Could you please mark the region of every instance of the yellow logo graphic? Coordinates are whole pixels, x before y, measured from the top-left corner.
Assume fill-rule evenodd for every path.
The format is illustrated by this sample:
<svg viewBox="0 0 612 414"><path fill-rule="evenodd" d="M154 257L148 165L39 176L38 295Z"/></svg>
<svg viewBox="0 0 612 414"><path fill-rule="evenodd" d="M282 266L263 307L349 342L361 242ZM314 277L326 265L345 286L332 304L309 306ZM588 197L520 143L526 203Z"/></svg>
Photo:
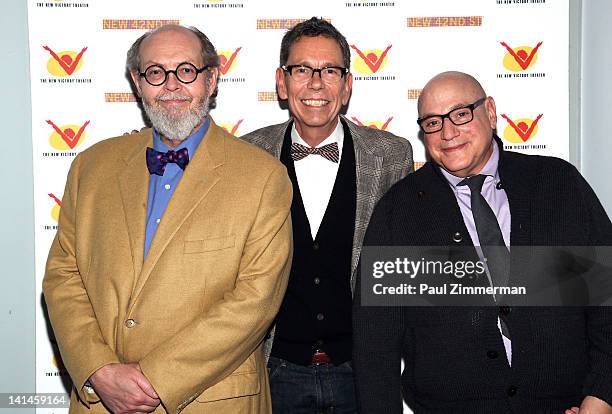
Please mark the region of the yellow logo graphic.
<svg viewBox="0 0 612 414"><path fill-rule="evenodd" d="M221 123L220 125L223 129L231 134L236 136L240 136L238 133L238 129L240 125L243 121L245 119L240 119L234 124L225 123Z"/></svg>
<svg viewBox="0 0 612 414"><path fill-rule="evenodd" d="M45 121L53 128L54 132L49 137L49 141L52 147L58 150L69 150L73 149L81 144L85 138L85 130L91 121L87 121L82 125L72 125L74 124L60 126L56 125L52 120Z"/></svg>
<svg viewBox="0 0 612 414"><path fill-rule="evenodd" d="M222 75L226 75L228 73L236 66L237 56L239 51L243 48L239 47L234 50L223 50L218 53L219 58L220 62L220 66L219 69Z"/></svg>
<svg viewBox="0 0 612 414"><path fill-rule="evenodd" d="M47 62L47 71L51 74L58 77L64 77L69 76L79 71L83 64L83 55L87 49L85 46L79 53L71 50L67 50L59 52L56 52L48 46L44 45L43 49L47 51L51 56Z"/></svg>
<svg viewBox="0 0 612 414"><path fill-rule="evenodd" d="M501 44L507 51L502 62L504 67L508 70L514 72L521 72L533 66L538 61L538 50L543 42L539 42L535 47L526 46L510 47L506 42L501 42Z"/></svg>
<svg viewBox="0 0 612 414"><path fill-rule="evenodd" d="M382 69L386 66L388 59L387 54L392 47L392 45L388 45L385 50L375 49L367 49L361 50L355 45L351 45L351 47L359 57L358 59L354 59L353 68L356 72L363 74L370 74L375 73Z"/></svg>
<svg viewBox="0 0 612 414"><path fill-rule="evenodd" d="M386 131L390 122L393 120L393 117L389 117L386 121L370 120L366 121L362 121L356 117L351 118L357 125L361 126L365 126L370 128L375 129Z"/></svg>
<svg viewBox="0 0 612 414"><path fill-rule="evenodd" d="M538 123L544 114L538 114L535 120L530 118L524 118L512 119L505 114L501 114L501 117L505 119L508 124L504 130L503 135L504 135L504 139L512 143L522 144L533 138L537 133L539 128Z"/></svg>
<svg viewBox="0 0 612 414"><path fill-rule="evenodd" d="M54 204L51 210L51 216L53 220L57 222L59 220L59 216L62 203L61 200L52 193L47 194L54 202Z"/></svg>

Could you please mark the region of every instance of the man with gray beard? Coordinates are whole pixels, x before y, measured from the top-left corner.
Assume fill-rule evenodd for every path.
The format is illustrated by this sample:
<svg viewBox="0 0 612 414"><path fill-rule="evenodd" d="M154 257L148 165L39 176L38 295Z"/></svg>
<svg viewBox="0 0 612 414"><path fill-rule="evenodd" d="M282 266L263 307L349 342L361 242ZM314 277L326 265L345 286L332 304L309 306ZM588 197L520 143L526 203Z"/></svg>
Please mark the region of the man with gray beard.
<svg viewBox="0 0 612 414"><path fill-rule="evenodd" d="M128 51L127 67L153 129L103 141L78 155L71 166L63 199L58 232L50 250L43 286L49 317L66 367L73 382L70 413L184 412L267 413L271 411L268 379L262 347L263 338L280 305L285 292L292 255L290 211L292 195L291 183L284 166L270 155L230 135L214 123L208 112L216 91L219 61L215 48L204 34L195 29L170 24L141 36Z"/></svg>

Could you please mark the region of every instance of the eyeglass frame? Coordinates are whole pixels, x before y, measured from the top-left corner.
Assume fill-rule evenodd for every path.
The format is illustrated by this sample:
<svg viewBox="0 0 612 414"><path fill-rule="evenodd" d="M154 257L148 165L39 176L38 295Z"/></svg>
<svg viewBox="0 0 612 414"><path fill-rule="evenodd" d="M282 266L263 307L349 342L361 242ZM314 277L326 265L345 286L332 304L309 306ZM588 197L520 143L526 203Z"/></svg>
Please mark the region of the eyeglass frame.
<svg viewBox="0 0 612 414"><path fill-rule="evenodd" d="M318 72L321 80L323 81L322 71L329 69L339 69L341 72L340 79L344 78L349 73L349 69L344 67L338 66L327 66L320 68L313 68L310 66L302 64L298 64L294 65L282 65L281 68L284 72L288 73L291 78L293 78L292 72L294 68L303 67L312 70L311 77L312 80L314 78L314 74Z"/></svg>
<svg viewBox="0 0 612 414"><path fill-rule="evenodd" d="M202 68L198 68L193 64L189 62L180 62L174 70L167 70L160 65L156 64L151 65L146 68L143 72L138 72L139 76L143 78L152 86L160 86L164 84L168 79L169 73L173 73L178 81L184 84L190 84L196 81L199 74L212 67L213 66L207 65L203 66ZM184 81L177 75L177 71L181 66L186 64L189 65L195 69L196 75L194 79L190 81L186 82ZM146 76L146 72L153 67L157 67L164 71L164 78L162 82L155 84L148 80Z"/></svg>
<svg viewBox="0 0 612 414"><path fill-rule="evenodd" d="M436 133L442 130L444 126L444 119L448 118L451 123L456 126L459 126L467 124L473 121L474 117L474 110L486 101L488 97L484 96L471 104L461 107L457 108L451 110L445 114L435 115L430 115L426 117L417 119L416 121L423 133L428 134ZM458 124L450 118L450 114L454 112L463 109L469 109L471 114L471 119L465 122ZM441 118L440 128L434 131L426 132L423 127L421 123L431 118Z"/></svg>

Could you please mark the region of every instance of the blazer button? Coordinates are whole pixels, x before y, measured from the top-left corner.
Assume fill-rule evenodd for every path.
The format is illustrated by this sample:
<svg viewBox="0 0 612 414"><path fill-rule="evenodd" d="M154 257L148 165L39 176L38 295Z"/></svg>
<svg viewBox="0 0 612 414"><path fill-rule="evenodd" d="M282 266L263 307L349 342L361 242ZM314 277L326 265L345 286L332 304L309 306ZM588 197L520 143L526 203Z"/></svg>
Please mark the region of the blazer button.
<svg viewBox="0 0 612 414"><path fill-rule="evenodd" d="M418 198L423 199L425 196L425 192L423 191L418 191L417 196L418 194Z"/></svg>
<svg viewBox="0 0 612 414"><path fill-rule="evenodd" d="M312 246L313 250L317 251L318 249L319 251L319 247L320 247L318 243L314 242Z"/></svg>
<svg viewBox="0 0 612 414"><path fill-rule="evenodd" d="M128 319L125 321L125 325L127 328L131 328L135 326L136 325L136 321L132 319Z"/></svg>
<svg viewBox="0 0 612 414"><path fill-rule="evenodd" d="M318 313L316 317L318 321L320 321L324 320L324 315L322 313Z"/></svg>
<svg viewBox="0 0 612 414"><path fill-rule="evenodd" d="M497 351L493 350L489 350L488 352L487 350L487 357L490 359L496 359L498 356L499 355Z"/></svg>
<svg viewBox="0 0 612 414"><path fill-rule="evenodd" d="M507 395L510 397L512 397L516 395L517 391L517 387L515 386L509 386L507 390Z"/></svg>
<svg viewBox="0 0 612 414"><path fill-rule="evenodd" d="M453 238L454 242L459 243L462 241L462 236L460 232L456 232L455 234L454 232Z"/></svg>

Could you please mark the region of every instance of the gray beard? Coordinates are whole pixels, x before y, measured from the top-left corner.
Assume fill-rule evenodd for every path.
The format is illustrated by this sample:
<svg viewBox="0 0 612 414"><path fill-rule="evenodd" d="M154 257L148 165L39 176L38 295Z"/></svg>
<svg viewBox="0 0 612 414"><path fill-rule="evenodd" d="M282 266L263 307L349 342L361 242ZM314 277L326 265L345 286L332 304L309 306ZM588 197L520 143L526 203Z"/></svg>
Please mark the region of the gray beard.
<svg viewBox="0 0 612 414"><path fill-rule="evenodd" d="M208 115L208 109L209 99L208 97L194 108L190 108L185 115L180 116L167 111L159 105L150 105L143 100L143 105L146 114L153 126L160 134L173 141L183 141L191 135L193 131ZM168 99L175 99L176 97L169 94L162 97ZM157 102L161 99L156 98Z"/></svg>

